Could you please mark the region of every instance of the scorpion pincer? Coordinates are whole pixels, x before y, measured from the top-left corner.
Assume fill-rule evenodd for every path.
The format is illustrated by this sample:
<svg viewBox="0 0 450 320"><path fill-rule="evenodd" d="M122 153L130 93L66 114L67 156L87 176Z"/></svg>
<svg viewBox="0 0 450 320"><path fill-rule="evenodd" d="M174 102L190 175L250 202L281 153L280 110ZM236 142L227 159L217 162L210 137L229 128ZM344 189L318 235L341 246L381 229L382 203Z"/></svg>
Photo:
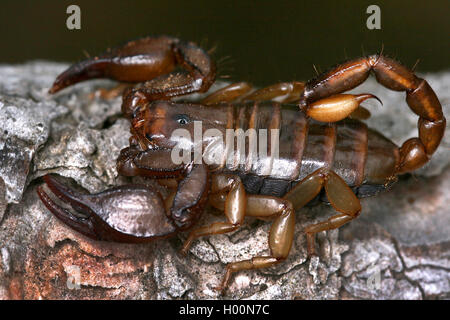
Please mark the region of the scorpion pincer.
<svg viewBox="0 0 450 320"><path fill-rule="evenodd" d="M186 254L192 242L200 237L231 232L243 225L245 215L272 221L269 237L270 254L228 264L220 289L225 290L232 274L236 271L268 267L284 260L288 256L294 237L295 212L316 198L326 199L338 213L327 220L305 227L308 255L315 254L315 233L338 228L357 217L361 211L359 198L374 195L392 184L398 175L418 169L428 162L443 137L446 123L439 100L427 81L418 77L406 67L385 56L377 54L348 61L309 81L281 83L257 90L244 82L231 84L196 102L175 102L170 98L197 92L206 93L215 80L216 66L206 52L193 43L165 36L140 39L74 65L57 77L49 92L54 93L78 82L94 78L109 78L124 82L143 83L126 89L123 94L122 112L131 122L130 146L122 150L117 163L118 173L125 176L143 176L160 180L167 179L171 191L166 199L146 185L130 184L116 187L97 194L80 193L68 188L49 174L43 179L52 193L75 209L75 214L59 205L39 186L38 193L44 204L56 217L75 230L95 240L123 242L144 242L171 236L182 230L191 230L180 251ZM268 144L268 153L263 155L245 152L245 161L226 161L225 156L217 162L208 161L211 139L206 135L199 141L185 145L189 153L201 144L203 152L202 161L177 164L172 161L171 152L177 143L172 137L173 130L184 128L193 136L195 121L201 121L203 133L209 129L216 129L225 135L228 129L280 130L278 140ZM378 82L388 89L406 92L406 103L418 117L418 137L407 140L399 147L379 133L368 128L360 119L368 114L359 104L367 98L377 98L370 94L342 94L364 82L372 72ZM224 221L199 227L195 225L207 203L224 212Z"/></svg>

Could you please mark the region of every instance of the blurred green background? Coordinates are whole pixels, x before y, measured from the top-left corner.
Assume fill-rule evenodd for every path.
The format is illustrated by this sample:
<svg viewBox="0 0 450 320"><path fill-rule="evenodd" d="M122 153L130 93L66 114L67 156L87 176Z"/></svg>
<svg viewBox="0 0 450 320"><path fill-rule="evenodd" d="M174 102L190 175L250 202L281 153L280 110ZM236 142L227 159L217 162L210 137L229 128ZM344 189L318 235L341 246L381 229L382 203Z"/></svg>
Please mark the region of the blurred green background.
<svg viewBox="0 0 450 320"><path fill-rule="evenodd" d="M16 63L37 59L41 59L72 62L84 58L83 50L92 55L100 53L106 48L142 36L154 34L172 35L202 44L207 49L217 45L216 58L232 57L219 65L221 75L231 75L233 80L245 80L261 85L282 81L309 79L315 75L313 64L321 71L345 59L379 51L384 44L384 52L396 58L411 67L420 59L417 70L421 72L449 69L450 0L436 1L411 0L405 1L243 1L128 1L110 0L106 1L24 0L2 0L0 4L0 63ZM70 30L66 29L67 8L72 3L81 7L81 30ZM365 26L368 15L365 8L376 3L381 9L381 30L370 30Z"/></svg>

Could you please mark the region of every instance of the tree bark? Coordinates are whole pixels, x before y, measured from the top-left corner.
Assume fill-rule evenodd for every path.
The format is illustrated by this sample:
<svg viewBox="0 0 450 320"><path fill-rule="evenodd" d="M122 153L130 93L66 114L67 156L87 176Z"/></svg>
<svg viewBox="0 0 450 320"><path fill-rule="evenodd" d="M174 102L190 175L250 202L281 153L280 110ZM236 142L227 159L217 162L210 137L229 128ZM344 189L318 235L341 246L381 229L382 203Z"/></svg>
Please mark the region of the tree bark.
<svg viewBox="0 0 450 320"><path fill-rule="evenodd" d="M219 284L225 271L225 263L248 258L267 252L268 223L250 219L237 231L228 235L218 235L196 241L186 258L178 253L186 233L169 240L163 240L148 244L120 244L92 241L64 226L51 215L37 197L36 187L42 183L41 176L51 172L69 178L92 193L126 182L125 178L116 176L115 160L120 150L128 144L129 123L120 116L121 98L105 99L95 93L97 89L114 86L113 82L100 80L83 83L67 89L55 96L48 96L47 91L57 74L66 69L66 65L47 62L32 62L26 64L0 67L0 299L222 299L213 288ZM403 176L391 190L372 198L363 199L361 217L340 229L318 235L319 258L307 259L305 236L302 231L306 225L324 220L334 211L325 204L303 209L296 216L296 234L291 253L286 261L272 268L238 273L233 277L225 299L445 299L450 297L450 165L450 139L448 133L430 163L412 175ZM385 106L366 104L374 115L366 122L400 145L405 139L417 135L417 118L406 106L404 95L388 91L371 79L354 92L368 92L380 97ZM449 119L449 95L450 73L444 73L422 75L434 89L443 105L445 115ZM199 223L223 220L208 209Z"/></svg>

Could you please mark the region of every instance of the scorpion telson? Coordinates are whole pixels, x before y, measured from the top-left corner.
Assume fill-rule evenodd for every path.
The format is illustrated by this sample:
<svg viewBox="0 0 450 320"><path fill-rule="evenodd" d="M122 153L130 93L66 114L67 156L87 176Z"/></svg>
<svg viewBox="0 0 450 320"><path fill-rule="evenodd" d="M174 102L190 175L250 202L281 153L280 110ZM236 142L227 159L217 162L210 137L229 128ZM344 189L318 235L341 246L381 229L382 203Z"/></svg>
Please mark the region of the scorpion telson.
<svg viewBox="0 0 450 320"><path fill-rule="evenodd" d="M166 184L171 191L166 199L148 186L131 184L117 187L92 195L74 192L49 174L43 178L50 191L79 213L75 215L52 200L42 186L37 189L41 200L56 217L75 230L93 239L122 242L145 242L174 235L181 230L191 230L181 249L181 253L187 254L191 243L199 237L230 232L240 228L246 215L272 221L269 236L270 254L228 264L224 278L218 290L226 290L232 273L242 270L268 267L283 260L288 256L294 237L295 212L325 191L327 200L338 213L327 220L305 227L308 255L315 254L315 233L337 228L357 217L361 213L360 197L373 195L395 181L397 175L418 169L428 162L443 137L446 123L439 100L427 81L418 77L410 70L392 59L377 54L348 61L307 82L280 83L258 90L243 82L232 84L209 95L196 103L173 102L170 98L197 92L206 92L215 80L215 64L203 50L193 43L163 36L132 41L103 55L77 63L58 76L49 93L55 93L80 81L104 77L124 82L145 83L123 91L122 113L131 120L130 146L121 151L117 164L118 173L125 176L140 176L171 181ZM219 163L211 166L204 162L175 164L170 157L175 144L170 135L175 129L184 128L192 134L194 121L201 121L203 132L213 127L223 133L228 129L279 129L279 146L269 145L267 155L254 158L247 156L245 163ZM343 94L364 82L372 72L378 82L388 89L405 92L407 105L418 117L418 137L407 140L400 147L356 119L367 117L369 113L359 105L364 99L377 98L370 94ZM224 212L224 221L200 227L194 226L207 203ZM200 142L207 158L210 140L204 138ZM279 159L274 159L271 149L279 147Z"/></svg>

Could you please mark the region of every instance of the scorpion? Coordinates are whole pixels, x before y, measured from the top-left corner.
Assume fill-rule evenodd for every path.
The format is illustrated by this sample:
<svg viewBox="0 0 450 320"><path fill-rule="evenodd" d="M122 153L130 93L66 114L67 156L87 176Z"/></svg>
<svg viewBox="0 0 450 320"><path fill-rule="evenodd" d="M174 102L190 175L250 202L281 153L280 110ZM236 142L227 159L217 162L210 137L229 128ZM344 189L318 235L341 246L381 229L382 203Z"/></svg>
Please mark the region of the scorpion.
<svg viewBox="0 0 450 320"><path fill-rule="evenodd" d="M132 243L141 243L172 236L181 231L190 230L180 252L186 254L194 240L200 237L236 231L248 216L272 221L268 238L270 254L227 264L225 275L217 290L225 291L233 273L243 270L265 268L284 261L289 254L294 236L295 212L316 199L326 201L338 212L326 220L304 228L308 257L315 254L315 235L319 232L335 229L358 217L361 211L360 198L374 195L390 187L397 179L397 175L413 171L427 163L437 148L444 134L446 123L439 100L427 81L418 77L408 68L380 53L347 61L306 82L282 82L257 90L245 82L232 83L195 102L179 100L184 94L206 93L216 79L216 65L207 52L194 43L167 36L156 36L134 40L100 55L74 64L57 77L49 92L53 94L78 82L96 78L108 78L130 84L122 93L122 112L131 122L129 145L121 151L117 161L117 172L126 177L140 176L158 180L170 191L164 199L155 188L141 184L126 184L95 194L76 191L49 175L42 177L48 189L58 198L72 207L73 211L62 206L39 185L37 192L44 205L61 221L81 234L96 240ZM378 83L391 90L406 92L406 103L418 117L418 137L408 139L399 147L381 134L369 128L361 120L368 117L360 102L376 96L369 94L344 94L365 81L372 72ZM179 142L171 134L177 129L184 129L194 135L194 123L202 122L202 133L209 129L216 129L223 133L230 129L279 129L278 140L271 141L265 156L245 151L243 163L236 157L228 162L222 149L218 161L208 161L214 140L204 134L199 141L187 141L183 147L188 153L199 146L203 151L201 160L178 164L173 161L172 152ZM208 204L224 213L224 220L199 227L195 224ZM249 135L249 142L256 137Z"/></svg>

